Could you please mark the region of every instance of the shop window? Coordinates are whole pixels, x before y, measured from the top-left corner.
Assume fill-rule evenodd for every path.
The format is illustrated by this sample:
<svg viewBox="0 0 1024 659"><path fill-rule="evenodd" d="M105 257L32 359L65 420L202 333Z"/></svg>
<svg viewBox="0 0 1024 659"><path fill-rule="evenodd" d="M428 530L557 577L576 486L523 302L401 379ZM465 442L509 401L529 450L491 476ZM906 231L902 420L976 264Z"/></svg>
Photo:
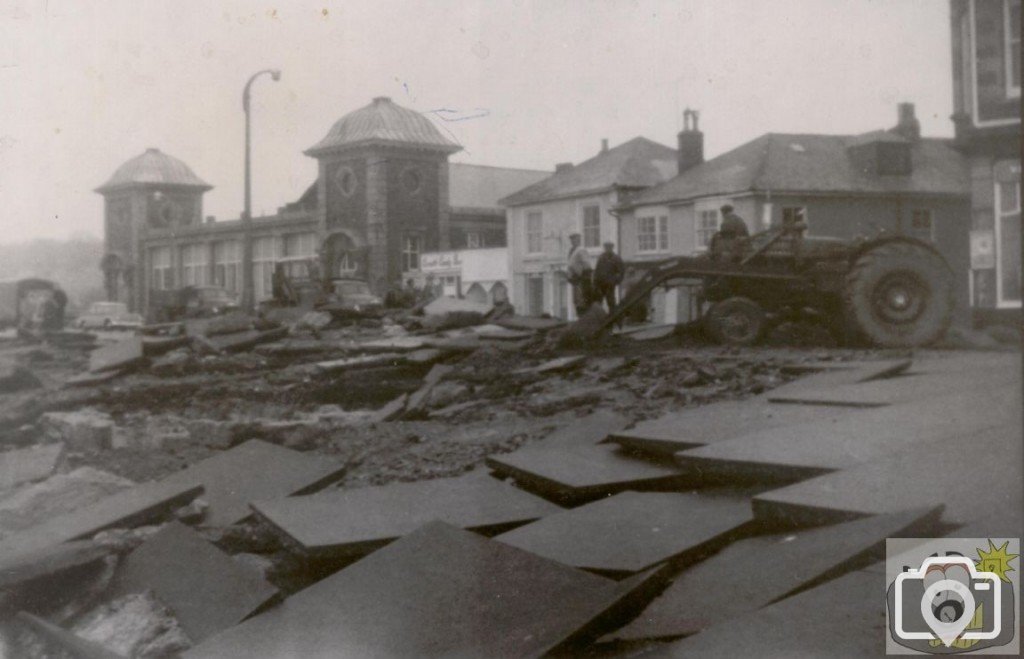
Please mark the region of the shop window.
<svg viewBox="0 0 1024 659"><path fill-rule="evenodd" d="M237 241L222 241L214 244L213 252L214 258L214 284L233 293L238 293L241 289L241 244Z"/></svg>

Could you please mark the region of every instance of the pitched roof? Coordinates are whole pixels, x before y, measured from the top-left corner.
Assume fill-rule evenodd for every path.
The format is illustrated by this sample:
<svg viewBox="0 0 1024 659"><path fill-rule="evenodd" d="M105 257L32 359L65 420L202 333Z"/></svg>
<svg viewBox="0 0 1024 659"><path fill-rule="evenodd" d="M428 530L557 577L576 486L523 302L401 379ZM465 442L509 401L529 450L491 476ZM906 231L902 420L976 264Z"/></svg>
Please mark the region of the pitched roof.
<svg viewBox="0 0 1024 659"><path fill-rule="evenodd" d="M546 178L551 175L551 171L506 168L459 163L449 163L449 205L458 208L499 208L499 199Z"/></svg>
<svg viewBox="0 0 1024 659"><path fill-rule="evenodd" d="M699 197L753 191L867 194L906 193L969 194L969 189L963 157L952 148L949 140L925 138L913 142L883 131L857 136L809 134L766 134L717 157L694 167L667 182L642 192L629 205L663 204ZM880 175L859 168L847 149L852 146L859 146L870 142L902 142L910 144L912 170L910 175Z"/></svg>
<svg viewBox="0 0 1024 659"><path fill-rule="evenodd" d="M515 206L574 196L618 186L627 187L646 187L658 184L674 175L677 170L676 150L642 137L636 137L577 165L555 173L541 181L500 200L503 205Z"/></svg>
<svg viewBox="0 0 1024 659"><path fill-rule="evenodd" d="M347 114L335 123L325 137L304 153L314 155L336 148L369 143L386 143L412 145L424 148L453 152L460 150L460 146L442 134L427 117L418 112L399 106L386 97L377 97L368 105Z"/></svg>
<svg viewBox="0 0 1024 659"><path fill-rule="evenodd" d="M95 190L102 193L129 186L141 184L159 184L198 188L209 190L213 187L201 179L182 161L164 153L155 148L149 148L142 154L123 163L105 183Z"/></svg>

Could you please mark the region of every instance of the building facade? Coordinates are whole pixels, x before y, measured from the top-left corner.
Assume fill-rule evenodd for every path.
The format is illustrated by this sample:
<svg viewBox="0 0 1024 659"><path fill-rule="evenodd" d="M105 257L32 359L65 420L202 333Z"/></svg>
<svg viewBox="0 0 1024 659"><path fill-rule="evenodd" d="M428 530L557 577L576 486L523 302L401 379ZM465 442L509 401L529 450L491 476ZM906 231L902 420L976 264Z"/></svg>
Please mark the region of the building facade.
<svg viewBox="0 0 1024 659"><path fill-rule="evenodd" d="M553 175L502 200L507 209L508 253L512 303L521 315L548 315L571 320L575 314L566 275L570 234L581 233L583 246L596 258L604 242L621 244L614 209L626 202L632 195L668 179L677 172L677 151L642 137L638 137L611 149L603 141L601 152L596 156L575 166L570 163L558 164Z"/></svg>
<svg viewBox="0 0 1024 659"><path fill-rule="evenodd" d="M1020 210L1021 158L1021 0L951 0L951 20L954 104L955 144L965 155L969 165L971 192L971 246L970 291L976 319L983 323L1001 317L1019 319L1021 303L1021 219Z"/></svg>
<svg viewBox="0 0 1024 659"><path fill-rule="evenodd" d="M203 219L202 196L211 186L197 177L185 163L153 148L123 164L97 192L104 196L106 253L102 263L109 299L127 301L133 309L147 311L151 291L192 286L216 285L235 293L241 293L243 243L247 234L252 242L255 301L271 298L271 276L278 261L293 275L302 276L310 259L319 259L321 271L333 278L353 277L366 280L379 295L401 282L403 273L419 270L421 254L459 246L504 247L504 209L497 205L498 197L542 178L548 173L450 163L447 157L461 148L440 133L426 117L382 97L338 120L322 140L305 152L318 160L318 178L299 199L280 208L275 215L253 218L248 233L240 220L218 221Z"/></svg>
<svg viewBox="0 0 1024 659"><path fill-rule="evenodd" d="M619 211L622 254L628 264L681 255L694 255L706 251L721 222L721 205L731 204L753 234L786 221L800 219L808 225L807 234L842 238L869 237L881 231L909 235L930 242L943 254L957 275L957 296L960 321L966 320L969 297L968 291L970 207L966 162L949 140L922 138L912 104L900 104L896 128L859 135L767 134L710 160L689 167L672 180L641 193ZM684 322L696 311L684 286L655 293L653 301L656 322Z"/></svg>

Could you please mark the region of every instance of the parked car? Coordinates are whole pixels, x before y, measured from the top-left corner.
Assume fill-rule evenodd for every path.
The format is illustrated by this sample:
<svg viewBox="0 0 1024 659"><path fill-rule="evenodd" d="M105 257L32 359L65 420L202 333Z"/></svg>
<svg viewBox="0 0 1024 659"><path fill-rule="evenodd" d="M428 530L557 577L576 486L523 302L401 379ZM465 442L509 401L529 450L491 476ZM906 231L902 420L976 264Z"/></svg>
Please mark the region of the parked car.
<svg viewBox="0 0 1024 659"><path fill-rule="evenodd" d="M151 290L149 304L150 313L154 322L170 322L188 318L199 318L226 314L239 308L238 298L224 288L213 286L189 286L184 288L165 290Z"/></svg>
<svg viewBox="0 0 1024 659"><path fill-rule="evenodd" d="M79 328L103 328L107 329L124 328L133 328L142 327L143 319L140 314L129 312L127 305L119 302L94 302L88 310L75 321L75 326Z"/></svg>
<svg viewBox="0 0 1024 659"><path fill-rule="evenodd" d="M381 298L371 292L366 281L355 279L333 279L332 284L333 297L337 300L330 306L334 308L357 312L372 312L380 309L384 306Z"/></svg>

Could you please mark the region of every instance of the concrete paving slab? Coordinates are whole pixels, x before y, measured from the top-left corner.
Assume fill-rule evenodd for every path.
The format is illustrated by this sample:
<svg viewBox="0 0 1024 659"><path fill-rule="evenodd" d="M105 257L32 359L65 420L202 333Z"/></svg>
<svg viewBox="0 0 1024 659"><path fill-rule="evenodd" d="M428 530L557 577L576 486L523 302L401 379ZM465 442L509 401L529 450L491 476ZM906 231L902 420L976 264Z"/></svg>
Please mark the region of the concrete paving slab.
<svg viewBox="0 0 1024 659"><path fill-rule="evenodd" d="M289 331L286 326L265 330L249 330L241 332L206 337L207 343L217 351L225 353L234 353L249 350L261 344L276 341L287 336Z"/></svg>
<svg viewBox="0 0 1024 659"><path fill-rule="evenodd" d="M52 474L63 452L63 444L44 444L22 449L17 449L0 453L0 491L25 483L43 479Z"/></svg>
<svg viewBox="0 0 1024 659"><path fill-rule="evenodd" d="M0 544L0 572L8 564L22 561L26 557L49 549L61 543L90 537L107 528L137 526L160 518L192 500L202 491L202 485L158 482L142 484L104 498L85 507L64 514L51 517L48 521L24 530L3 540Z"/></svg>
<svg viewBox="0 0 1024 659"><path fill-rule="evenodd" d="M43 386L40 381L30 369L5 360L0 362L0 394L22 391L39 388Z"/></svg>
<svg viewBox="0 0 1024 659"><path fill-rule="evenodd" d="M748 498L685 493L624 492L574 509L553 514L498 536L496 540L562 563L610 576L619 577L641 571L663 562L682 557L693 558L716 548L753 518Z"/></svg>
<svg viewBox="0 0 1024 659"><path fill-rule="evenodd" d="M562 357L547 361L535 366L519 369L511 372L513 375L522 374L543 374L570 370L582 364L585 360L585 356L580 355Z"/></svg>
<svg viewBox="0 0 1024 659"><path fill-rule="evenodd" d="M97 564L113 551L88 540L76 540L55 545L15 559L4 561L0 574L0 590L9 590L25 585L40 579L60 578L64 574Z"/></svg>
<svg viewBox="0 0 1024 659"><path fill-rule="evenodd" d="M969 391L965 393L860 411L852 416L773 428L752 432L737 438L677 453L674 459L683 472L705 481L780 483L797 481L881 458L919 444L956 440L960 437L972 435L1003 422L991 410L1015 404L1016 393L1011 391ZM805 405L794 408L812 409Z"/></svg>
<svg viewBox="0 0 1024 659"><path fill-rule="evenodd" d="M19 621L42 639L47 645L54 646L65 656L70 656L76 659L123 659L122 656L99 644L81 637L65 629L27 612L21 610L16 617Z"/></svg>
<svg viewBox="0 0 1024 659"><path fill-rule="evenodd" d="M75 375L65 381L64 385L68 387L83 386L94 386L111 381L122 375L122 369L114 369L105 371L98 373L87 372Z"/></svg>
<svg viewBox="0 0 1024 659"><path fill-rule="evenodd" d="M1020 373L1008 368L991 370L971 370L963 372L954 377L947 373L909 373L887 379L786 393L770 392L768 397L771 402L810 405L827 405L861 407L878 407L903 402L913 401L960 391L987 390L1002 388L1020 377Z"/></svg>
<svg viewBox="0 0 1024 659"><path fill-rule="evenodd" d="M853 657L879 657L885 655L886 618L884 601L886 585L883 577L869 572L857 571L762 609L728 620L692 637L659 648L642 656L654 658L691 657L731 659L738 657L844 658Z"/></svg>
<svg viewBox="0 0 1024 659"><path fill-rule="evenodd" d="M404 412L409 396L407 393L403 393L382 407L376 410L370 420L375 423L390 421L396 419Z"/></svg>
<svg viewBox="0 0 1024 659"><path fill-rule="evenodd" d="M367 553L411 532L431 521L438 520L461 528L488 533L504 530L561 511L559 506L516 488L484 473L473 473L461 477L325 492L312 495L257 502L251 504L258 516L310 553L338 555L359 555Z"/></svg>
<svg viewBox="0 0 1024 659"><path fill-rule="evenodd" d="M661 417L637 424L634 428L612 433L609 438L629 451L645 457L669 459L677 452L742 436L757 431L815 421L837 421L846 415L855 414L860 411L832 408L811 408L804 406L771 404L762 399L714 403L667 414Z"/></svg>
<svg viewBox="0 0 1024 659"><path fill-rule="evenodd" d="M445 296L437 298L432 301L423 307L423 313L426 315L443 315L454 312L473 312L486 315L493 310L493 305L488 303L478 303L470 300Z"/></svg>
<svg viewBox="0 0 1024 659"><path fill-rule="evenodd" d="M617 446L608 444L592 445L581 444L577 446L554 446L531 448L503 455L493 455L486 458L486 465L501 477L513 477L517 483L529 490L565 503L577 503L628 490L677 489L686 485L675 467L634 458L622 452Z"/></svg>
<svg viewBox="0 0 1024 659"><path fill-rule="evenodd" d="M405 416L421 414L427 398L433 390L436 385L447 375L454 370L453 366L441 364L435 364L423 379L423 383L419 389L410 395L405 407Z"/></svg>
<svg viewBox="0 0 1024 659"><path fill-rule="evenodd" d="M821 476L757 495L753 500L754 516L770 524L790 526L813 525L893 512L897 509L945 504L943 522L965 525L992 514L992 511L1019 507L1023 493L1020 467L1024 454L1019 416L1016 421L941 445L914 447L879 460Z"/></svg>
<svg viewBox="0 0 1024 659"><path fill-rule="evenodd" d="M104 371L125 369L138 365L144 360L143 339L139 336L124 339L98 348L90 353L89 371L95 373Z"/></svg>
<svg viewBox="0 0 1024 659"><path fill-rule="evenodd" d="M191 466L164 479L162 483L201 485L205 488L203 497L209 505L202 526L227 526L241 521L251 515L250 502L313 492L342 475L346 466L326 457L310 453L304 453L254 439Z"/></svg>
<svg viewBox="0 0 1024 659"><path fill-rule="evenodd" d="M199 642L244 620L277 595L277 589L265 581L259 572L234 560L181 523L171 522L129 554L116 573L114 591L118 596L149 591L171 609L192 641Z"/></svg>
<svg viewBox="0 0 1024 659"><path fill-rule="evenodd" d="M358 343L356 349L367 352L407 352L421 349L426 345L426 341L422 337L406 336L388 338Z"/></svg>
<svg viewBox="0 0 1024 659"><path fill-rule="evenodd" d="M398 352L375 354L318 362L312 366L317 370L326 373L337 373L350 370L354 370L389 365L397 365L403 358Z"/></svg>
<svg viewBox="0 0 1024 659"><path fill-rule="evenodd" d="M688 636L830 580L848 572L865 567L885 558L885 538L932 533L941 508L906 511L792 533L760 536L739 540L713 556L687 569L632 622L601 640L631 641Z"/></svg>
<svg viewBox="0 0 1024 659"><path fill-rule="evenodd" d="M594 622L625 604L652 580L648 574L619 583L574 569L440 522L433 522L287 599L282 605L215 636L184 654L188 658L269 656L314 658L413 657L538 657L591 633Z"/></svg>
<svg viewBox="0 0 1024 659"><path fill-rule="evenodd" d="M511 329L498 325L488 324L471 328L472 332L482 338L490 340L509 341L523 340L531 338L536 335L534 331L526 330L517 330Z"/></svg>
<svg viewBox="0 0 1024 659"><path fill-rule="evenodd" d="M847 369L832 369L823 371L803 377L776 388L769 392L768 397L787 397L795 394L807 392L816 392L842 386L887 379L908 371L912 366L912 359L897 359L866 362L854 362L853 368Z"/></svg>
<svg viewBox="0 0 1024 659"><path fill-rule="evenodd" d="M607 440L609 434L621 430L628 423L628 419L608 409L601 409L582 417L578 417L545 437L539 443L531 445L523 450L541 449L554 446L574 446L593 445Z"/></svg>
<svg viewBox="0 0 1024 659"><path fill-rule="evenodd" d="M495 320L494 324L512 329L521 330L546 331L566 325L565 321L555 318L548 318L524 316L514 316Z"/></svg>

